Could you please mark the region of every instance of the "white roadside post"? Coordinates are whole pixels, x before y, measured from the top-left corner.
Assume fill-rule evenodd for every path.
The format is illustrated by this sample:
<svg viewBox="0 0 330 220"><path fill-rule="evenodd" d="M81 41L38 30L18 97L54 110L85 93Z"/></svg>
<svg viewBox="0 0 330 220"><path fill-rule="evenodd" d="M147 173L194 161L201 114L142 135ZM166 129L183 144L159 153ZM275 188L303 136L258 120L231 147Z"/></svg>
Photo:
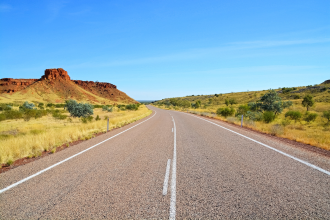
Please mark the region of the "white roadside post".
<svg viewBox="0 0 330 220"><path fill-rule="evenodd" d="M109 117L107 120L107 133L109 130Z"/></svg>
<svg viewBox="0 0 330 220"><path fill-rule="evenodd" d="M243 124L243 114L241 117L241 128Z"/></svg>

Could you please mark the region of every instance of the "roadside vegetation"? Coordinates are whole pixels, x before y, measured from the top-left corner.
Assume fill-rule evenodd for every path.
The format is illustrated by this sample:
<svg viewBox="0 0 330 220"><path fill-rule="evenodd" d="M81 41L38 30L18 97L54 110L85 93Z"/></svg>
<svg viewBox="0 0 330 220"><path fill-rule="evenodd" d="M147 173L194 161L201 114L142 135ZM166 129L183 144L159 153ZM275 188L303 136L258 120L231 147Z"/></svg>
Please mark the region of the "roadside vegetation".
<svg viewBox="0 0 330 220"><path fill-rule="evenodd" d="M86 103L78 103L73 100L69 100L62 104L42 103L33 103L25 102L19 105L11 103L0 104L0 164L12 164L15 160L26 157L37 157L41 155L43 151L50 151L54 153L56 151L56 147L79 140L86 140L92 138L95 134L106 131L107 127L107 121L109 118L109 130L117 128L141 119L151 114L151 110L148 110L145 105L136 104L124 105L93 105Z"/></svg>
<svg viewBox="0 0 330 220"><path fill-rule="evenodd" d="M172 109L215 118L235 124L240 125L242 114L244 119L243 125L252 129L266 133L311 145L328 150L330 150L330 84L321 84L312 86L273 89L260 91L207 95L192 95L184 97L164 99L153 103L154 106L165 109Z"/></svg>

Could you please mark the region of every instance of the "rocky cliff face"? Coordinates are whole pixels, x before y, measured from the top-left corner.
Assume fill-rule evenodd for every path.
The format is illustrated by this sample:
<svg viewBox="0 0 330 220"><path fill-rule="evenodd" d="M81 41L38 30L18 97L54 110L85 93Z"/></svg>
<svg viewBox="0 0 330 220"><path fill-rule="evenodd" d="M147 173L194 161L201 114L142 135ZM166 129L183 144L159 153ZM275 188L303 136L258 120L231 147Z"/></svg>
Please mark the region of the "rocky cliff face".
<svg viewBox="0 0 330 220"><path fill-rule="evenodd" d="M30 85L39 80L37 79L18 79L6 78L2 78L4 79L0 79L0 93L11 93L19 91L24 89Z"/></svg>
<svg viewBox="0 0 330 220"><path fill-rule="evenodd" d="M45 73L41 78L41 80L47 79L50 80L61 80L70 81L70 78L68 74L64 69L60 68L56 69L47 69L46 68Z"/></svg>
<svg viewBox="0 0 330 220"><path fill-rule="evenodd" d="M107 88L109 89L111 88L116 89L118 88L114 85L110 83L100 82L87 81L77 80L72 80L74 83L85 89L96 87L107 89Z"/></svg>

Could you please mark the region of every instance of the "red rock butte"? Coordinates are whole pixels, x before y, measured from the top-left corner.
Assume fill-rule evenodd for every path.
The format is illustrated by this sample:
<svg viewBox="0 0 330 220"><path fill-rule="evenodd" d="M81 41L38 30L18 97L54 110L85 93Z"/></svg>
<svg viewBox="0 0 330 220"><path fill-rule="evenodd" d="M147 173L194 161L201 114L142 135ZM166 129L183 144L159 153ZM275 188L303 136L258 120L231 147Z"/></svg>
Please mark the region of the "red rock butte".
<svg viewBox="0 0 330 220"><path fill-rule="evenodd" d="M66 81L70 81L70 78L68 74L64 69L60 68L56 69L47 69L46 68L45 73L41 78L41 80L47 79L50 80L56 80L61 79Z"/></svg>

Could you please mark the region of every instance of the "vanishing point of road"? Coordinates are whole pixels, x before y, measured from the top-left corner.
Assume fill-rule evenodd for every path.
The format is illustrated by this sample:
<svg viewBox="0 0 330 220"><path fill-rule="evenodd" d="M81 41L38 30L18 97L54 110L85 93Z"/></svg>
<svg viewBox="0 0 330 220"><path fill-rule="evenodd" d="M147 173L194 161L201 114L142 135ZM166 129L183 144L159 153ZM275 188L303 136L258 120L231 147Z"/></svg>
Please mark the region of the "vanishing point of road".
<svg viewBox="0 0 330 220"><path fill-rule="evenodd" d="M297 218L330 219L330 158L319 154L291 146L263 135L215 120L180 112L164 110L149 106L154 112L146 118L121 128L112 131L56 153L0 174L0 219L159 219L293 219Z"/></svg>

